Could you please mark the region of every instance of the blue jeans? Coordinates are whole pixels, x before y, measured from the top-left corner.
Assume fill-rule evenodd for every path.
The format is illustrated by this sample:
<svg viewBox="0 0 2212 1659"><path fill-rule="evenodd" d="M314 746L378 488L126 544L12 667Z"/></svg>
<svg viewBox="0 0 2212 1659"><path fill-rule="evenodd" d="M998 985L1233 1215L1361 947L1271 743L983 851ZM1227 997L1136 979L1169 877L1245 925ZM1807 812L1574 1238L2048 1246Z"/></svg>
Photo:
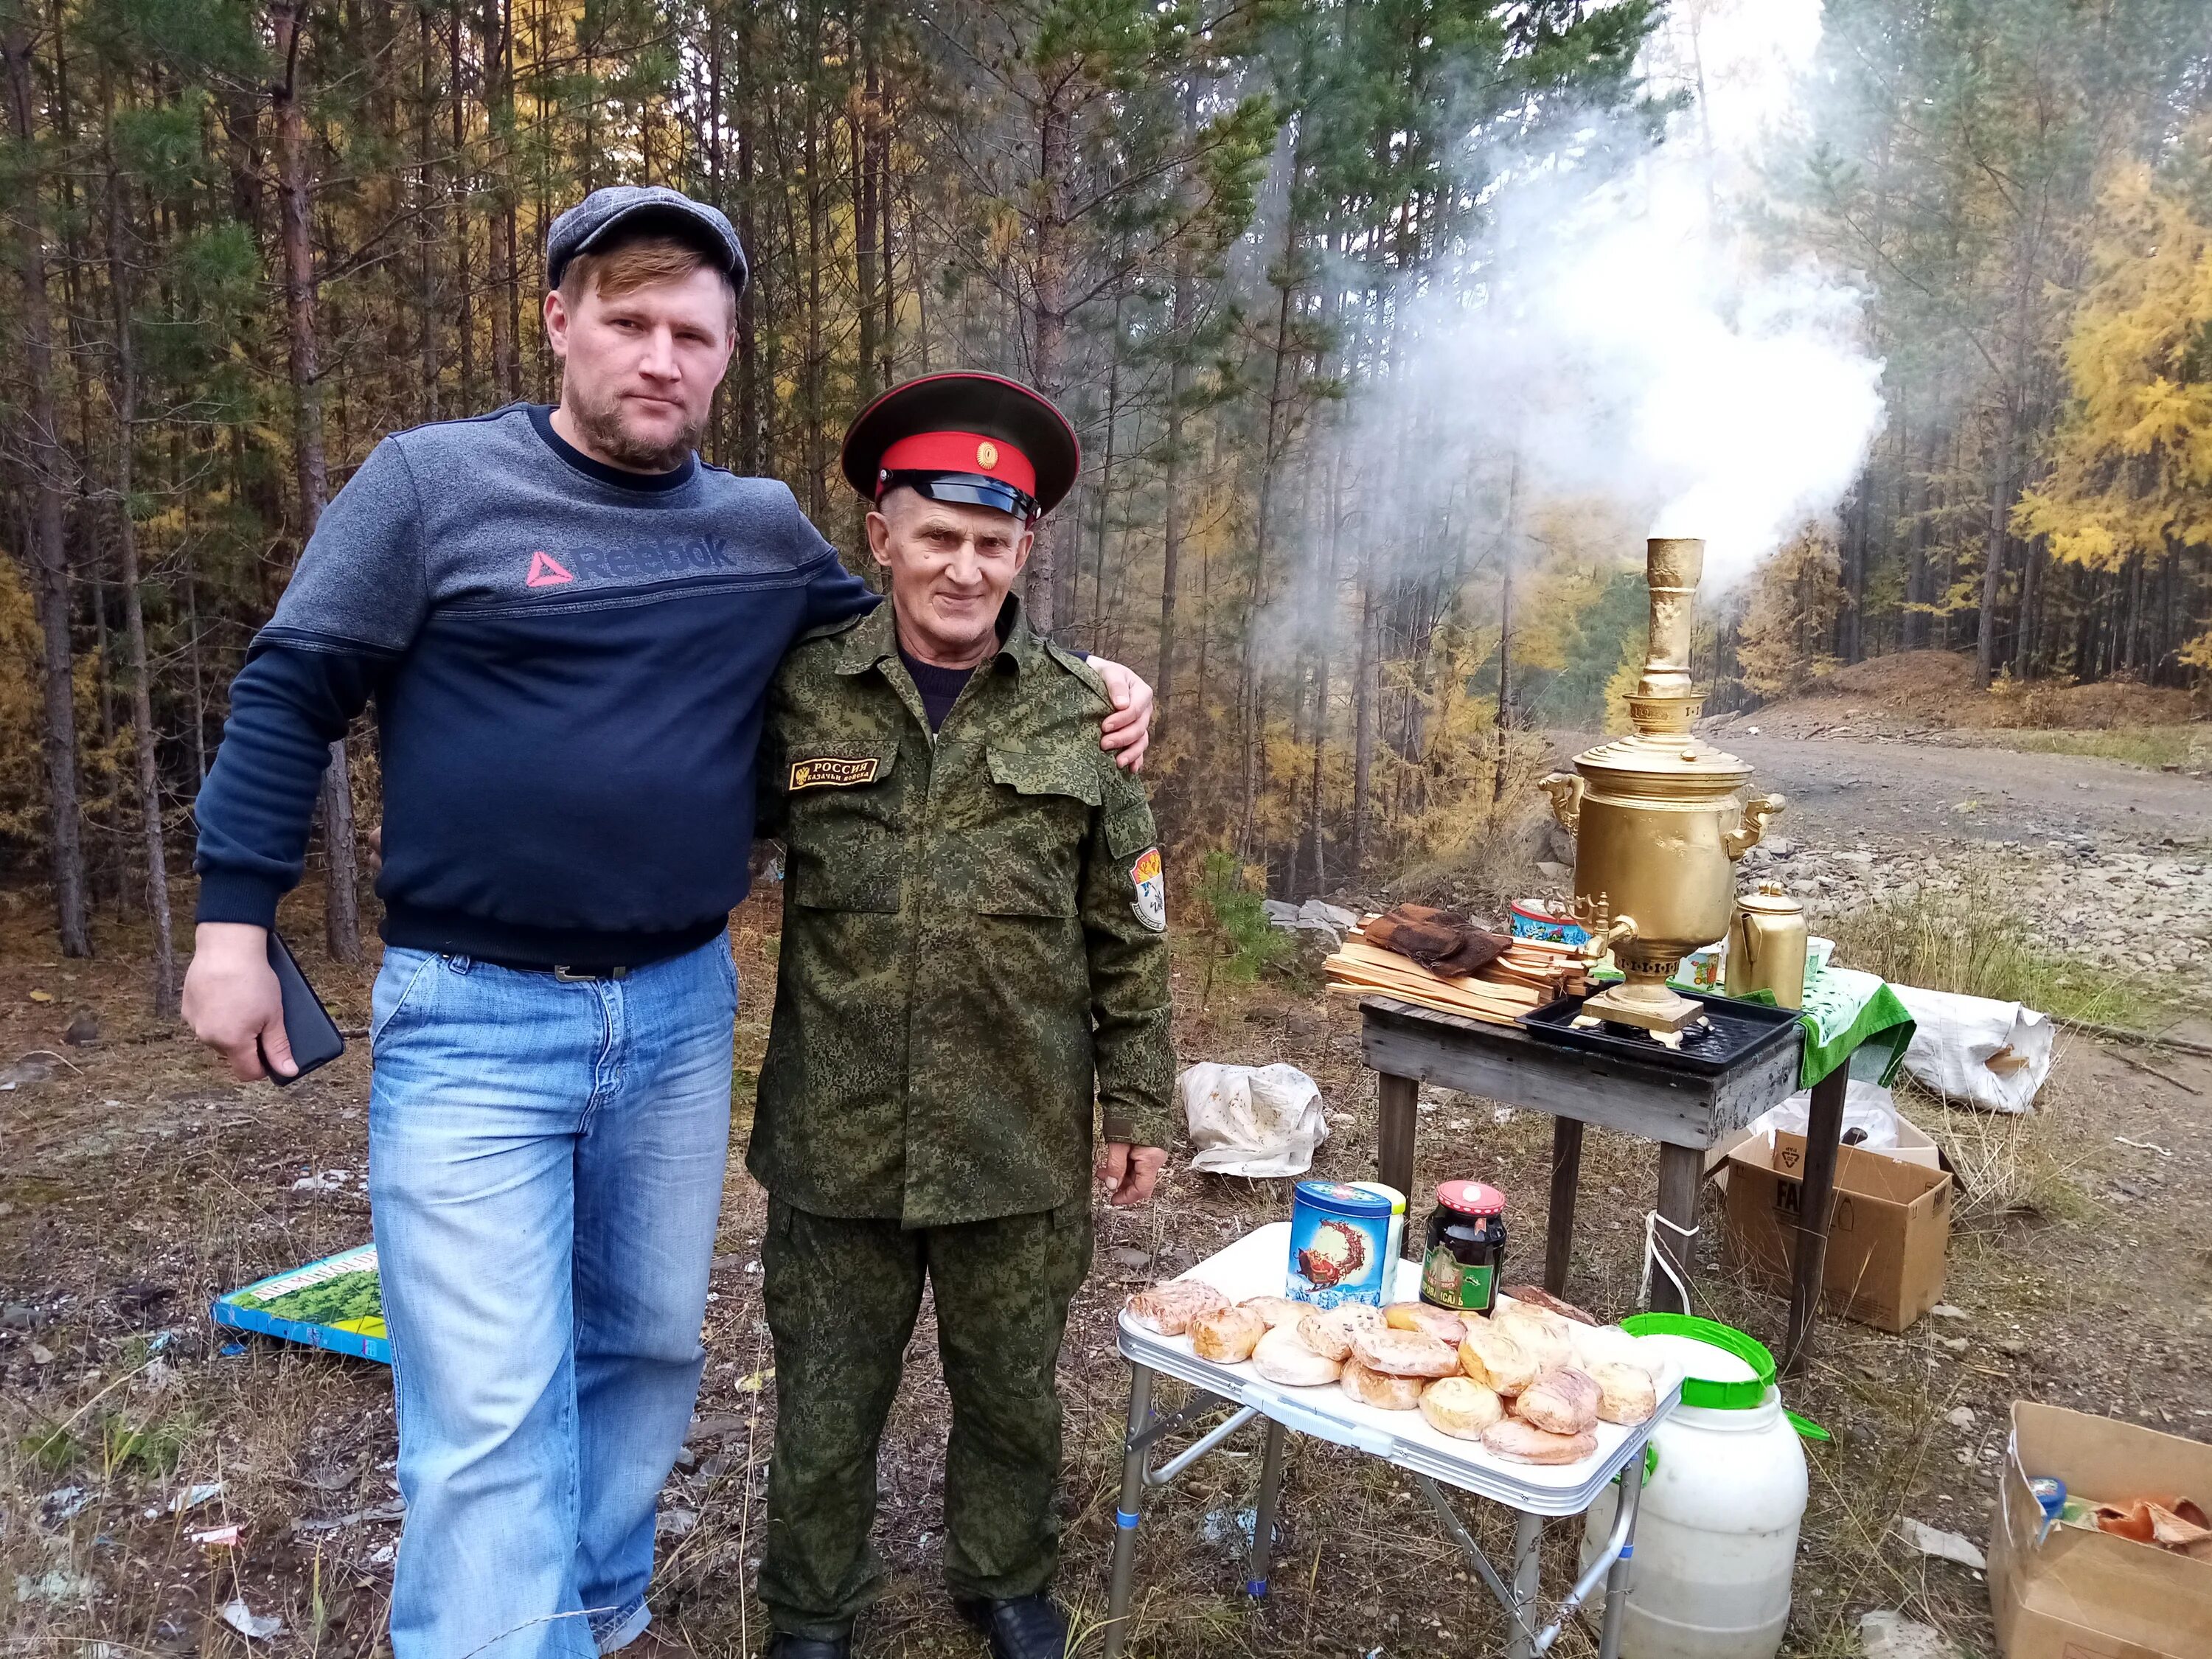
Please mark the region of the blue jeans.
<svg viewBox="0 0 2212 1659"><path fill-rule="evenodd" d="M394 1659L586 1659L628 1643L647 1626L657 1497L688 1431L704 1357L699 1340L726 1160L736 975L726 940L610 981L570 981L409 949L387 949L374 989L369 1183L385 1309L394 1353L404 1522L389 1621Z"/></svg>

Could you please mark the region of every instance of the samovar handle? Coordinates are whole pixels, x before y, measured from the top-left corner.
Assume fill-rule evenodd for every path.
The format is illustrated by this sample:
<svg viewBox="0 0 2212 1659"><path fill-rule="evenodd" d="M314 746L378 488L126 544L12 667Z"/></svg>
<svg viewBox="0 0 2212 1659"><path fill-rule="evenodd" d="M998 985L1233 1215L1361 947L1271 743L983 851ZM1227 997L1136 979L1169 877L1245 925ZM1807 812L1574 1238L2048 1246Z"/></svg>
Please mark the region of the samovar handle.
<svg viewBox="0 0 2212 1659"><path fill-rule="evenodd" d="M1550 797L1556 820L1571 834L1577 833L1580 805L1585 788L1585 781L1580 775L1554 772L1539 781L1538 787Z"/></svg>
<svg viewBox="0 0 2212 1659"><path fill-rule="evenodd" d="M1761 840L1769 821L1786 807L1786 798L1779 793L1769 793L1747 801L1742 805L1738 828L1723 833L1723 848L1729 860L1738 860Z"/></svg>

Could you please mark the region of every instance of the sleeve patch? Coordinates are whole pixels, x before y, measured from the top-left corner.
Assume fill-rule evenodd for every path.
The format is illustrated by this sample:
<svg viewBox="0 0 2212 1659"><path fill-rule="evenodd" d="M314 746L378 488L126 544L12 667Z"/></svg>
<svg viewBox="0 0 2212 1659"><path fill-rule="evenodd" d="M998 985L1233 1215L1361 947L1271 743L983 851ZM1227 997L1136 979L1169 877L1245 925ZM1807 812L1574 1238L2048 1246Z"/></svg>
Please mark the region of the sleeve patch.
<svg viewBox="0 0 2212 1659"><path fill-rule="evenodd" d="M1165 887L1163 862L1158 847L1147 848L1133 864L1130 872L1134 889L1133 912L1145 927L1155 932L1165 932L1167 926Z"/></svg>

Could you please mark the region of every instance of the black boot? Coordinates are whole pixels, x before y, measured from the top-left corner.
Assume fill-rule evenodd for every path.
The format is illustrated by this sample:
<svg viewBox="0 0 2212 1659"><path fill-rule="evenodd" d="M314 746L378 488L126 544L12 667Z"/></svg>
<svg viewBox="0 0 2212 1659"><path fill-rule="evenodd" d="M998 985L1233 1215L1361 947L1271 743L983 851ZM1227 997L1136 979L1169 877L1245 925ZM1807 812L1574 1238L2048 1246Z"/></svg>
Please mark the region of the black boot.
<svg viewBox="0 0 2212 1659"><path fill-rule="evenodd" d="M1067 1620L1048 1590L1007 1600L958 1600L955 1607L969 1623L987 1634L992 1659L1064 1659L1067 1644Z"/></svg>
<svg viewBox="0 0 2212 1659"><path fill-rule="evenodd" d="M773 1636L763 1659L851 1659L851 1638L849 1635L831 1638L808 1638L780 1632Z"/></svg>

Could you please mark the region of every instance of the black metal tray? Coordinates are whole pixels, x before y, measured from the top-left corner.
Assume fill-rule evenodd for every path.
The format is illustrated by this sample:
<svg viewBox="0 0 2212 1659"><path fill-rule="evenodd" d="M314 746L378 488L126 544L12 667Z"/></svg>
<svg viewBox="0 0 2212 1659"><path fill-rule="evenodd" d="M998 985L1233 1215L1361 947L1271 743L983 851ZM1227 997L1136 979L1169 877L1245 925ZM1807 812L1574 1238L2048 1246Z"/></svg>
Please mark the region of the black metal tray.
<svg viewBox="0 0 2212 1659"><path fill-rule="evenodd" d="M1786 1042L1800 1017L1800 1011L1724 997L1686 993L1706 1009L1706 1025L1687 1028L1679 1050L1662 1043L1639 1028L1608 1023L1577 1030L1572 1024L1588 998L1580 994L1561 999L1521 1016L1519 1022L1534 1037L1548 1042L1703 1075L1717 1075Z"/></svg>

